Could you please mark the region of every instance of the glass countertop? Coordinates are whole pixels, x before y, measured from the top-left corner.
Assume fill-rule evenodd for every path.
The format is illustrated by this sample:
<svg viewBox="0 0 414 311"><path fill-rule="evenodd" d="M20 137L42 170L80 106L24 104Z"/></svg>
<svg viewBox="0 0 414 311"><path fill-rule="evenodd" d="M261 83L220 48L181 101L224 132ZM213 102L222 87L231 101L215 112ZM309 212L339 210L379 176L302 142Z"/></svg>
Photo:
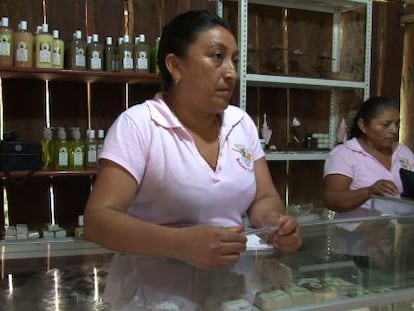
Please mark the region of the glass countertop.
<svg viewBox="0 0 414 311"><path fill-rule="evenodd" d="M81 249L90 242L77 240L48 243L48 255L30 257L31 247L28 246L26 256L7 256L9 250L12 254L15 250L13 243L2 244L0 304L3 310L222 310L390 310L414 310L414 265L413 261L414 217L380 216L341 221L329 220L302 225L303 247L295 253L285 254L273 249L251 248L243 254L236 265L216 270L201 270L176 260L162 259L115 253L98 247L91 247L88 252L80 251L77 255L74 249ZM65 247L72 250L68 252L62 251Z"/></svg>

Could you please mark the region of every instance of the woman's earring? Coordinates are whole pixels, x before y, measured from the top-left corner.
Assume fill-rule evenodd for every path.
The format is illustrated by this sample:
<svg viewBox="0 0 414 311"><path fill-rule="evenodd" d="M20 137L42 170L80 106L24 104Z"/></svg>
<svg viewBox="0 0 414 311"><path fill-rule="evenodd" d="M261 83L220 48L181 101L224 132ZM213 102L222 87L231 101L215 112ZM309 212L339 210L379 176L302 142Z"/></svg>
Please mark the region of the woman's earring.
<svg viewBox="0 0 414 311"><path fill-rule="evenodd" d="M180 79L178 78L174 78L174 85L176 86L180 83Z"/></svg>

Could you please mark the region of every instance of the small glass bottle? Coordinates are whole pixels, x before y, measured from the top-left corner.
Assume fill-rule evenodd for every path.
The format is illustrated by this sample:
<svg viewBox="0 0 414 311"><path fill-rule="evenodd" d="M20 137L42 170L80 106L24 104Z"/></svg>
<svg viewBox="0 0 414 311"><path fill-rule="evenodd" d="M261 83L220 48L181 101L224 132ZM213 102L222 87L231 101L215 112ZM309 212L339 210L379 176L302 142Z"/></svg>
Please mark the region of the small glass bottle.
<svg viewBox="0 0 414 311"><path fill-rule="evenodd" d="M53 68L62 69L64 68L64 54L65 48L63 40L60 39L59 34L59 30L53 30L53 34L52 53L52 66Z"/></svg>
<svg viewBox="0 0 414 311"><path fill-rule="evenodd" d="M129 37L128 35L124 35L123 40L119 47L120 67L120 71L133 71L134 69L134 62L133 58L134 52L133 44L130 43Z"/></svg>
<svg viewBox="0 0 414 311"><path fill-rule="evenodd" d="M145 73L149 72L150 61L149 60L151 52L150 50L150 46L146 43L145 38L145 34L141 33L135 40L134 53L135 71L137 72L141 72Z"/></svg>
<svg viewBox="0 0 414 311"><path fill-rule="evenodd" d="M115 49L113 45L112 37L108 36L106 38L104 50L104 70L107 71L115 71Z"/></svg>
<svg viewBox="0 0 414 311"><path fill-rule="evenodd" d="M86 166L90 168L95 168L97 165L97 143L95 135L95 130L91 129L87 131L87 132L86 153L87 157Z"/></svg>
<svg viewBox="0 0 414 311"><path fill-rule="evenodd" d="M82 38L82 32L79 30L77 30L74 35L74 37L70 44L70 53L69 68L71 69L82 70L86 70L86 43Z"/></svg>
<svg viewBox="0 0 414 311"><path fill-rule="evenodd" d="M59 127L58 134L58 138L55 145L55 166L57 170L67 170L69 167L69 142L67 141L65 128L61 127Z"/></svg>
<svg viewBox="0 0 414 311"><path fill-rule="evenodd" d="M13 30L9 27L9 21L8 17L2 17L1 21L0 30L0 66L13 66L13 40L14 34Z"/></svg>
<svg viewBox="0 0 414 311"><path fill-rule="evenodd" d="M150 72L154 73L159 74L159 68L157 62L158 46L159 48L160 37L158 36L155 42L155 44L151 49L150 64Z"/></svg>
<svg viewBox="0 0 414 311"><path fill-rule="evenodd" d="M83 215L79 215L78 218L78 223L76 227L75 226L74 237L77 238L82 238L84 233L84 217Z"/></svg>
<svg viewBox="0 0 414 311"><path fill-rule="evenodd" d="M41 31L37 37L36 42L36 68L51 68L52 66L52 47L53 39L52 35L49 34L48 29L48 24L42 24L42 28Z"/></svg>
<svg viewBox="0 0 414 311"><path fill-rule="evenodd" d="M80 129L77 127L73 127L72 129L71 127L72 133L72 140L70 146L69 162L69 166L71 170L82 170L84 169L85 147L84 143L81 139Z"/></svg>
<svg viewBox="0 0 414 311"><path fill-rule="evenodd" d="M87 66L89 70L94 70L101 71L103 68L103 48L102 44L99 43L99 39L98 34L93 34L91 43L87 45Z"/></svg>
<svg viewBox="0 0 414 311"><path fill-rule="evenodd" d="M33 35L27 31L27 21L23 20L19 23L18 30L14 35L14 67L24 67L29 68L33 66L33 58L32 60L33 52Z"/></svg>
<svg viewBox="0 0 414 311"><path fill-rule="evenodd" d="M103 129L99 129L98 131L97 148L97 160L99 160L99 157L103 147L104 139L104 131Z"/></svg>
<svg viewBox="0 0 414 311"><path fill-rule="evenodd" d="M54 156L53 132L51 127L44 127L42 140L41 145L42 143L42 149L43 169L45 169L46 170L52 168L53 164Z"/></svg>

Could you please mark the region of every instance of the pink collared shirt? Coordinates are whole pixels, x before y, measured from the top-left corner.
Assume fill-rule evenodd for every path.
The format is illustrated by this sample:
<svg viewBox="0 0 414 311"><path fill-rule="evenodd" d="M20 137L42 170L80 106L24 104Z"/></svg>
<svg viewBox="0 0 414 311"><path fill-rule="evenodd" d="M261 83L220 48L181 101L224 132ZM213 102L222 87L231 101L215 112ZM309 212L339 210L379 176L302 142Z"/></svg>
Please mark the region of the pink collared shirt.
<svg viewBox="0 0 414 311"><path fill-rule="evenodd" d="M393 181L397 186L400 193L403 191L402 184L399 173L400 168L404 168L410 170L414 170L414 156L411 150L403 144L399 144L393 153L391 170L387 170L379 161L363 149L356 138L352 138L344 143L335 147L330 153L325 162L324 171L324 177L331 174L340 174L348 177L352 179L350 190L354 190L370 186L380 179ZM348 212L340 213L340 217L354 217L363 216L364 212L361 208L367 209L371 209L370 200L368 200L358 209Z"/></svg>
<svg viewBox="0 0 414 311"><path fill-rule="evenodd" d="M256 184L253 166L255 161L264 156L255 124L245 111L231 105L223 112L220 136L220 148L216 171L212 169L200 154L191 136L161 98L157 97L140 104L133 106L121 114L108 131L100 157L111 160L123 167L134 177L139 185L137 194L128 210L128 214L146 221L173 226L182 226L201 223L224 226L242 225L242 216L250 206L256 195Z"/></svg>

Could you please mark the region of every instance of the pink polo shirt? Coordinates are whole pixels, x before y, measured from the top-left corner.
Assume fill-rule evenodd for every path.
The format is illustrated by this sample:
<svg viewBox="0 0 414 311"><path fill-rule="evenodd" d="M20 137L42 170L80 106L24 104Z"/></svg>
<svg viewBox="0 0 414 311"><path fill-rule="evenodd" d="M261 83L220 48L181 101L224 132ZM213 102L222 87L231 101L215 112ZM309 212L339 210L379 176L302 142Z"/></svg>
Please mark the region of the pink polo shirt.
<svg viewBox="0 0 414 311"><path fill-rule="evenodd" d="M245 111L231 105L223 112L220 139L220 147L217 167L214 172L198 151L193 139L162 99L153 99L131 107L120 115L108 131L100 157L112 160L127 170L136 180L139 185L137 194L128 210L128 214L146 221L173 226L182 226L201 223L222 226L242 225L242 216L249 207L255 197L256 185L253 166L255 161L264 156L259 140L257 128L252 120Z"/></svg>
<svg viewBox="0 0 414 311"><path fill-rule="evenodd" d="M324 171L324 177L331 174L341 174L353 179L349 189L354 190L370 186L380 179L393 181L399 189L400 193L403 191L402 184L399 173L400 168L404 168L410 170L414 170L414 156L411 150L404 145L399 144L393 153L391 171L387 170L379 161L363 149L356 138L352 138L344 143L335 147L330 153L325 162ZM366 214L360 208L371 209L370 200L368 200L358 209L348 212L340 213L340 217L357 217Z"/></svg>

